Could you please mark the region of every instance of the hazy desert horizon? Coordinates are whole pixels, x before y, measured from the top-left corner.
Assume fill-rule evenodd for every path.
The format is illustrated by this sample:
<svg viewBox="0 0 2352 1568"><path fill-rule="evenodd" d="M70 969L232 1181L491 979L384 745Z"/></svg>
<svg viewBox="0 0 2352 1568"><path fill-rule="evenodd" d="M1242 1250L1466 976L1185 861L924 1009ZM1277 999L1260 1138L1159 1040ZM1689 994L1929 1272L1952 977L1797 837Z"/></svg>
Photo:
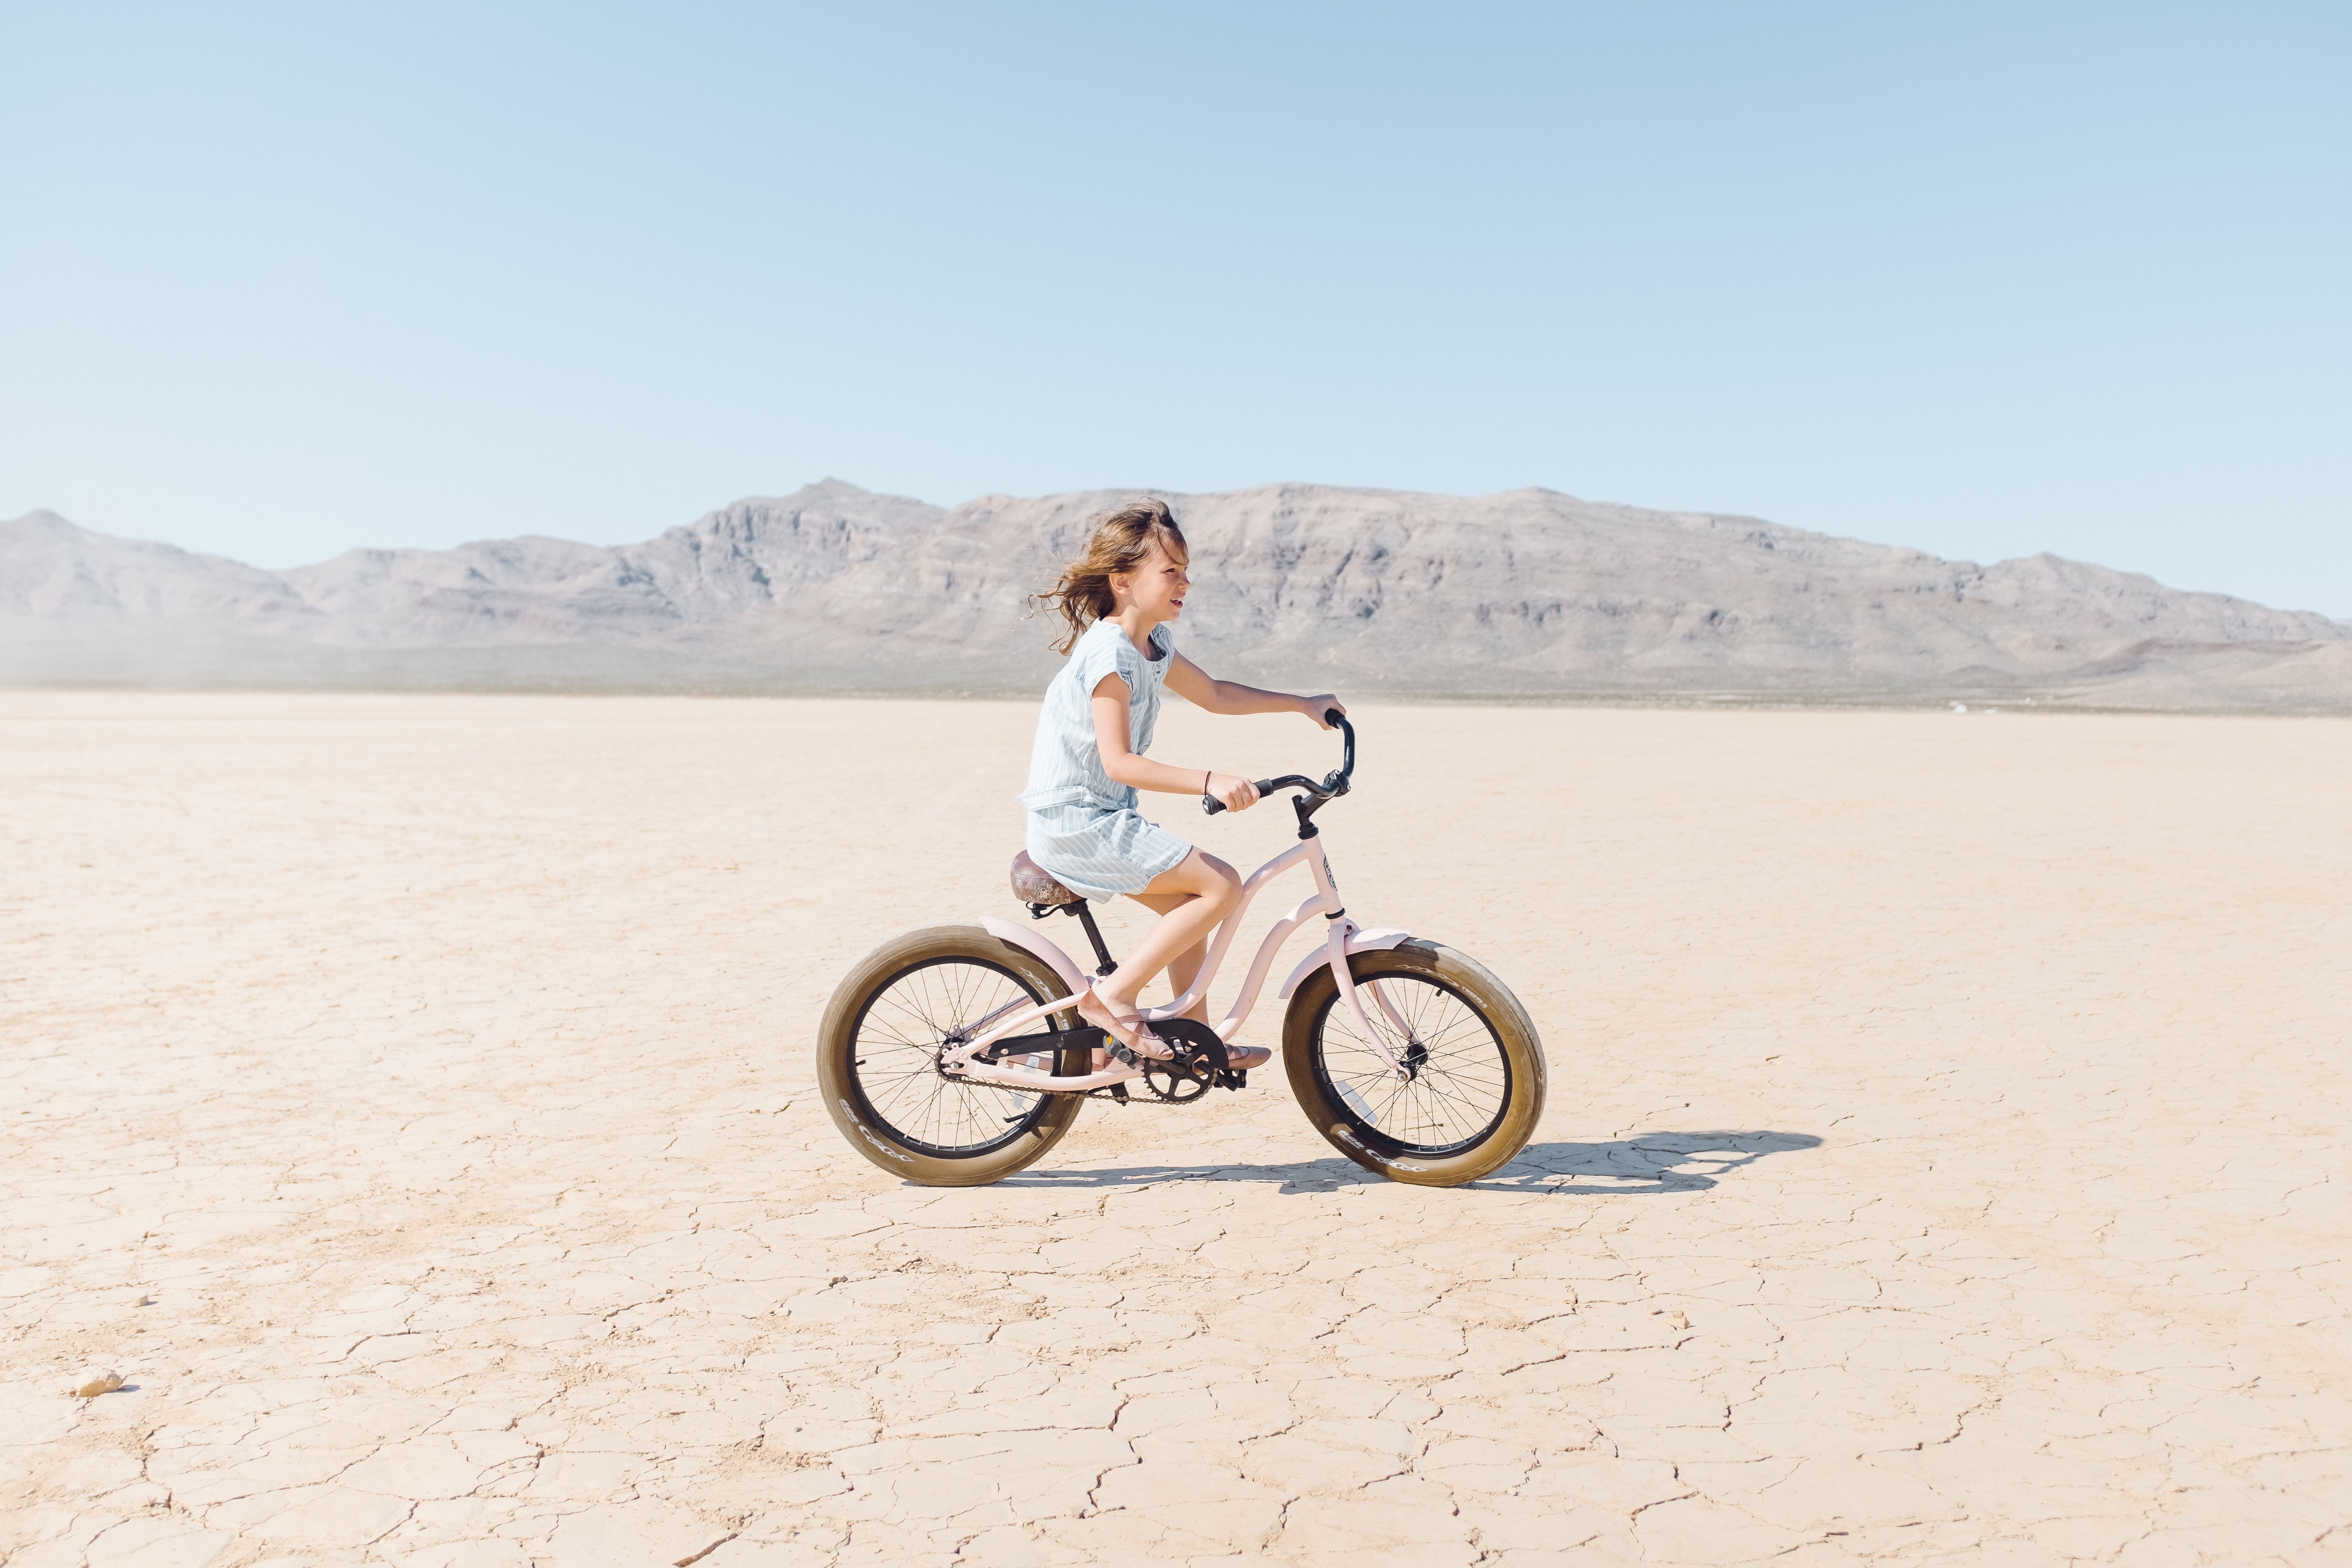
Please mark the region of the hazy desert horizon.
<svg viewBox="0 0 2352 1568"><path fill-rule="evenodd" d="M1190 653L1221 673L1265 683L1315 683L1420 698L1908 706L1987 700L2139 710L2352 711L2352 623L2162 585L2151 578L2042 553L1982 565L1725 514L1646 511L1532 488L1470 498L1328 486L1278 485L1171 499L1192 539L1198 591L1180 632ZM0 523L0 684L31 687L1014 695L1040 689L1056 663L1024 606L1095 512L1136 490L979 498L950 510L828 479L781 498L743 500L638 545L599 547L534 535L437 550L354 550L314 565L273 573L163 545L93 534L49 513Z"/></svg>

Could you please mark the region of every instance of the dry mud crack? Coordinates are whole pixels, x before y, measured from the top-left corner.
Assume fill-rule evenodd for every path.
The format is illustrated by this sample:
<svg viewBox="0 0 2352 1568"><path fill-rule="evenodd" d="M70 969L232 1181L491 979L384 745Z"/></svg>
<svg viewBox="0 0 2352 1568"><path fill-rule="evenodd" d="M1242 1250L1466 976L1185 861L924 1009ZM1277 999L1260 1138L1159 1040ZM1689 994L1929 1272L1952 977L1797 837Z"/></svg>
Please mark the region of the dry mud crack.
<svg viewBox="0 0 2352 1568"><path fill-rule="evenodd" d="M1360 792L1324 818L1353 906L1474 952L1522 994L1551 1052L1552 1106L1525 1159L1472 1190L1405 1189L1331 1157L1273 1075L1192 1111L1092 1107L1045 1163L988 1190L906 1187L844 1145L813 1098L810 1036L831 984L866 947L904 927L1002 912L1030 712L1007 705L2 694L0 775L0 1556L8 1565L499 1564L1909 1563L2177 1564L2352 1561L2345 1129L2352 722L2322 721L1368 709ZM1263 773L1316 762L1305 727L1174 713L1159 751ZM1273 811L1182 829L1244 865L1285 844ZM74 1398L91 1368L119 1369L122 1391Z"/></svg>

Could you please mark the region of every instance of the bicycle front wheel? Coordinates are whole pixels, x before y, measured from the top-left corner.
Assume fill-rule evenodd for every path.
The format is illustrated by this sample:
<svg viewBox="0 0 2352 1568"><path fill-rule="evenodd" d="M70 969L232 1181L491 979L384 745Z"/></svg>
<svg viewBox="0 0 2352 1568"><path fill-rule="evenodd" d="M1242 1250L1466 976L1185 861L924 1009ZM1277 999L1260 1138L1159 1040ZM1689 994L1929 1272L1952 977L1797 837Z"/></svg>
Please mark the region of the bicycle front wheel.
<svg viewBox="0 0 2352 1568"><path fill-rule="evenodd" d="M1316 971L1294 993L1283 1030L1285 1068L1296 1100L1325 1139L1353 1162L1391 1180L1448 1187L1486 1176L1516 1157L1534 1132L1546 1096L1545 1058L1534 1025L1509 989L1475 960L1440 944L1412 939L1393 949L1356 953L1349 960L1351 979L1387 1057L1365 1037L1355 1011L1344 1001L1328 965ZM1387 1058L1404 1065L1401 1077Z"/></svg>
<svg viewBox="0 0 2352 1568"><path fill-rule="evenodd" d="M829 1114L850 1145L883 1170L924 1185L983 1185L1024 1168L1047 1152L1075 1121L1084 1102L1077 1095L1032 1093L948 1077L937 1063L950 1037L1018 1007L1069 994L1059 977L1044 962L972 925L916 931L887 942L862 960L838 985L819 1028L817 1075ZM1090 1050L1076 1047L1055 1052L1055 1073L1074 1077L1090 1071ZM1056 1014L1024 1032L1060 1032L1074 1027L1073 1014Z"/></svg>

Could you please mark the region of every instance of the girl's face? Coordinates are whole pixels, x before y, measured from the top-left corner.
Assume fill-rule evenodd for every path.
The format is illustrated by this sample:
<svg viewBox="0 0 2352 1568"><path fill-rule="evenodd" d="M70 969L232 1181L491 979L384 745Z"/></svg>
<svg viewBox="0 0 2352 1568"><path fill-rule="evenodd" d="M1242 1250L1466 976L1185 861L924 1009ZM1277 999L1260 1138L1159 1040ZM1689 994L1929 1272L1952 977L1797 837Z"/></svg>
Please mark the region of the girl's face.
<svg viewBox="0 0 2352 1568"><path fill-rule="evenodd" d="M1110 584L1122 609L1131 606L1139 611L1148 625L1156 625L1178 619L1190 586L1186 558L1170 553L1163 541L1154 540L1150 553L1133 572L1111 574Z"/></svg>

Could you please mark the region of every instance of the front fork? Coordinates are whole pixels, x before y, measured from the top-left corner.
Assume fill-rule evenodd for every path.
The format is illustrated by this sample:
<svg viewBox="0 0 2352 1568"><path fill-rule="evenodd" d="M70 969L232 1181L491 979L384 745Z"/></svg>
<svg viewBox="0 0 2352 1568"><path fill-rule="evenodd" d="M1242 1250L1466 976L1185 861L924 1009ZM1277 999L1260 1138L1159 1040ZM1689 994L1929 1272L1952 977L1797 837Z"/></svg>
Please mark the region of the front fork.
<svg viewBox="0 0 2352 1568"><path fill-rule="evenodd" d="M1415 1069L1391 1051L1385 1036L1373 1026L1361 998L1367 991L1410 1049L1420 1042L1377 981L1369 981L1360 989L1354 984L1347 961L1346 942L1358 928L1353 921L1342 916L1330 921L1327 938L1328 961L1340 996L1352 1012L1363 1038L1399 1079L1411 1080Z"/></svg>
<svg viewBox="0 0 2352 1568"><path fill-rule="evenodd" d="M1318 888L1331 907L1327 921L1327 959L1340 995L1354 1016L1362 1037L1399 1079L1411 1080L1415 1070L1390 1050L1385 1035L1374 1027L1348 965L1346 943L1360 928L1347 915L1318 834L1302 813L1302 837L1314 847L1310 862ZM1377 981L1368 981L1363 990L1370 991L1376 1005L1407 1043L1408 1053L1419 1042Z"/></svg>

